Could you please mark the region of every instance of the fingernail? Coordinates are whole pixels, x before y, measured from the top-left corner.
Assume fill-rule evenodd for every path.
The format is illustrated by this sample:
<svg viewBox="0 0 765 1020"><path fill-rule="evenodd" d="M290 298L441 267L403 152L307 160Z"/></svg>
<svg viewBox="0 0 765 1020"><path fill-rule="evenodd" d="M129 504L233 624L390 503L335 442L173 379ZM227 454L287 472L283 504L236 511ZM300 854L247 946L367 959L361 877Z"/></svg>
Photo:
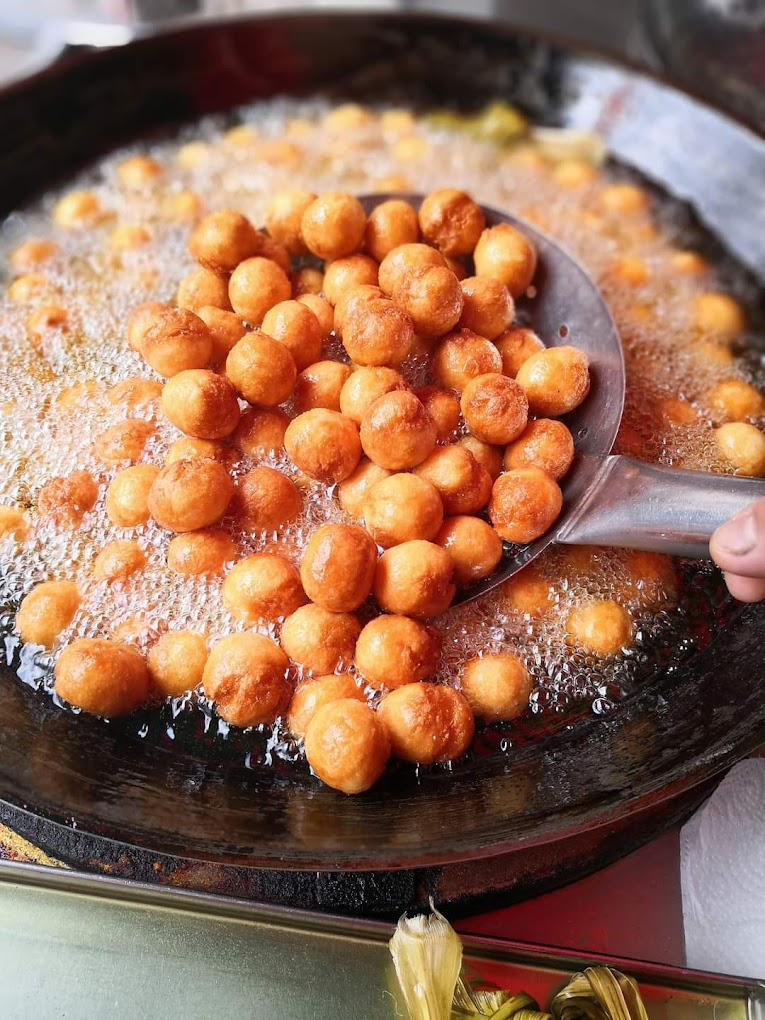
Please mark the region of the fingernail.
<svg viewBox="0 0 765 1020"><path fill-rule="evenodd" d="M749 553L755 548L758 539L755 519L751 512L747 512L723 524L718 532L717 537L719 543L730 555L743 556Z"/></svg>

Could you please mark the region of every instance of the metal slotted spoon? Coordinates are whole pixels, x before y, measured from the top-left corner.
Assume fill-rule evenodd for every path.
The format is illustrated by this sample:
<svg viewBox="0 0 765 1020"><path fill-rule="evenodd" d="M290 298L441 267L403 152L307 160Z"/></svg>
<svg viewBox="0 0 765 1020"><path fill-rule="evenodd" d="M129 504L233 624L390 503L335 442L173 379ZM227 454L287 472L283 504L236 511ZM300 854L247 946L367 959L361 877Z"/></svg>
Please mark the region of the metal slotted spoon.
<svg viewBox="0 0 765 1020"><path fill-rule="evenodd" d="M591 389L584 403L562 419L573 434L576 452L571 469L561 482L564 509L550 530L536 541L521 547L507 545L496 572L457 593L453 604L465 603L491 590L524 567L552 543L625 547L695 558L709 557L709 538L719 525L765 494L765 480L669 468L610 453L620 426L624 405L626 377L622 347L616 325L595 283L581 265L561 246L526 221L484 206L487 226L508 223L522 231L534 243L538 256L533 295L519 300L517 306L523 320L540 336L547 346L572 345L586 352L590 363ZM386 199L401 198L418 208L424 196L402 193L365 195L360 198L367 212Z"/></svg>

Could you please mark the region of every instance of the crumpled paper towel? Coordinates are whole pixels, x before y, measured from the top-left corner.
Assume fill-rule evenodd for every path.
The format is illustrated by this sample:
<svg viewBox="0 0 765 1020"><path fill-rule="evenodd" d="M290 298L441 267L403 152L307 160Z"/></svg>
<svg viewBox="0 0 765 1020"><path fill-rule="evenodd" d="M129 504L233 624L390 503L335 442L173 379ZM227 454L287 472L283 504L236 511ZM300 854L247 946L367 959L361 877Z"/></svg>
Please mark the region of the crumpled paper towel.
<svg viewBox="0 0 765 1020"><path fill-rule="evenodd" d="M681 831L681 882L687 961L688 967L759 979L765 978L765 758L741 761L728 773L712 796Z"/></svg>

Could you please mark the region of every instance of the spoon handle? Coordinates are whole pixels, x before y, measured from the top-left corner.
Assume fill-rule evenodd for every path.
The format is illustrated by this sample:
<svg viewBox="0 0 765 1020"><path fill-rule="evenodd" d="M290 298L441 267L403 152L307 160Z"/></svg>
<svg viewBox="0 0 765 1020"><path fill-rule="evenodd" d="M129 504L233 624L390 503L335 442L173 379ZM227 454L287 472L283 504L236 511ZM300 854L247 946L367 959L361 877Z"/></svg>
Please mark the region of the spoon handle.
<svg viewBox="0 0 765 1020"><path fill-rule="evenodd" d="M709 557L709 539L717 527L756 500L765 496L765 480L675 469L649 464L622 455L612 455L602 458L586 493L575 512L556 535L556 541L574 545L586 544L634 548L696 558Z"/></svg>

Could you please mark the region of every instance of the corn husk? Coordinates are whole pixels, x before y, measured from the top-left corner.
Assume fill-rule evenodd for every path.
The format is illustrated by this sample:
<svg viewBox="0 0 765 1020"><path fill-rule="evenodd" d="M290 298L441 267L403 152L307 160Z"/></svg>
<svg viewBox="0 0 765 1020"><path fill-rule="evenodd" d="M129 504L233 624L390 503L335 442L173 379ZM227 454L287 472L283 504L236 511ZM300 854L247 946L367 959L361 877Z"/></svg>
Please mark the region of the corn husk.
<svg viewBox="0 0 765 1020"><path fill-rule="evenodd" d="M389 944L397 977L410 1015L411 1020L450 1020L452 1003L462 961L462 943L448 921L436 910L431 900L430 913L409 917L405 915L400 919L395 933Z"/></svg>
<svg viewBox="0 0 765 1020"><path fill-rule="evenodd" d="M647 1014L636 983L630 978L619 972L606 967L594 967L574 976L567 986L553 1000L551 1008L555 1020L647 1020Z"/></svg>
<svg viewBox="0 0 765 1020"><path fill-rule="evenodd" d="M426 116L426 123L437 130L460 130L477 139L500 146L511 144L526 136L529 129L528 121L516 108L501 100L490 103L476 114L463 114L447 110L436 110Z"/></svg>

